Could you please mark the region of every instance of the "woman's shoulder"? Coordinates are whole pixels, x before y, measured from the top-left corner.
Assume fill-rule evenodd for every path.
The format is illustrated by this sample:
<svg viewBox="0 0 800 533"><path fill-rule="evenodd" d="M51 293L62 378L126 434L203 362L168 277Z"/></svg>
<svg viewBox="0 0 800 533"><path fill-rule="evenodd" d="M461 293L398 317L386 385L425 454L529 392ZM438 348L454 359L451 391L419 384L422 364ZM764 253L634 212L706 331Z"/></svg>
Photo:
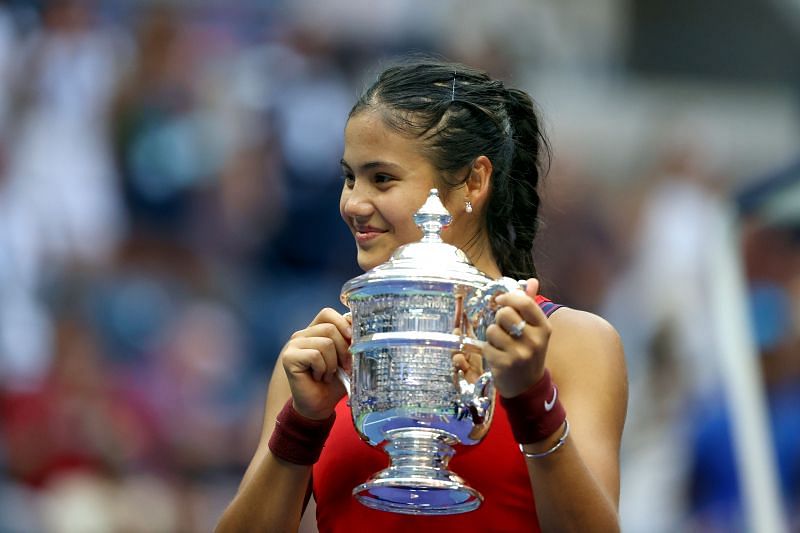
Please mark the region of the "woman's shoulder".
<svg viewBox="0 0 800 533"><path fill-rule="evenodd" d="M621 387L626 382L625 357L621 339L615 328L605 319L593 313L566 307L561 307L550 316L551 334L548 347L547 364L554 376L558 376L560 381L578 381L585 385L588 381L597 382L616 383Z"/></svg>
<svg viewBox="0 0 800 533"><path fill-rule="evenodd" d="M552 313L549 318L553 334L563 335L569 337L574 341L601 341L621 344L619 335L615 328L606 320L597 314L568 307L561 306Z"/></svg>

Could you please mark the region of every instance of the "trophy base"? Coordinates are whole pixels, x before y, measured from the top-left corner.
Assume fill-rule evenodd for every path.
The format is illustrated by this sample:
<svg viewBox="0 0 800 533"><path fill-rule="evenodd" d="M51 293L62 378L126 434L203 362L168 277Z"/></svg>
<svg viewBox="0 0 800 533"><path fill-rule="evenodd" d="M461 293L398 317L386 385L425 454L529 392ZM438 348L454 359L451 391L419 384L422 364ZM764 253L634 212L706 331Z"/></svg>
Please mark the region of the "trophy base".
<svg viewBox="0 0 800 533"><path fill-rule="evenodd" d="M453 437L443 432L432 430L407 429L387 432L388 443L385 448L392 460L392 465L376 474L368 481L353 489L353 494L360 503L373 509L411 515L447 515L468 512L476 509L481 505L483 498L479 492L468 486L461 477L446 468L454 452L451 446Z"/></svg>
<svg viewBox="0 0 800 533"><path fill-rule="evenodd" d="M463 513L477 509L482 502L482 496L475 490L458 481L450 480L442 480L438 482L429 479L421 480L417 478L394 478L383 480L375 480L360 485L354 489L353 494L359 502L368 507L379 510L403 514L420 515L447 515Z"/></svg>

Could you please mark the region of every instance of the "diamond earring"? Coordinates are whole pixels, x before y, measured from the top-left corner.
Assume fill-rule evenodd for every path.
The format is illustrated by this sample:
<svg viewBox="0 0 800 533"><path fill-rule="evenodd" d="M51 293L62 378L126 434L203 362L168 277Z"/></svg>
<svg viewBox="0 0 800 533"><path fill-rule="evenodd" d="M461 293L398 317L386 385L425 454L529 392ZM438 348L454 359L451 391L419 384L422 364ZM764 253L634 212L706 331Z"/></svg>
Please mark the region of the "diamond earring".
<svg viewBox="0 0 800 533"><path fill-rule="evenodd" d="M473 212L473 209L472 205L470 201L466 201L465 206L465 210L468 214Z"/></svg>

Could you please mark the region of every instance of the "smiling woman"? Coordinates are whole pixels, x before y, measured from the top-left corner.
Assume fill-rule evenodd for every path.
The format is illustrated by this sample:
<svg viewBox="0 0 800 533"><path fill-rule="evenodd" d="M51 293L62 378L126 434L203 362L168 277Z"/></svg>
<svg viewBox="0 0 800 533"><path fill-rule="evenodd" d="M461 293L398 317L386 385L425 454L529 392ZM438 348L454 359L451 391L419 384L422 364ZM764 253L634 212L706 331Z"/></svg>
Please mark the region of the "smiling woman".
<svg viewBox="0 0 800 533"><path fill-rule="evenodd" d="M419 61L386 69L353 107L345 131L340 212L354 236L359 266L366 270L384 263L398 247L422 237L411 216L435 187L454 220L441 237L463 250L476 267L492 279L504 276L528 280L527 289L497 296L496 322L487 328L484 356L493 373L500 400L491 432L481 445L455 458L451 466L485 496L484 505L469 514L438 517L399 515L367 509L350 496L353 488L387 463L384 454L360 441L352 424L343 386L334 376L339 368L350 371L352 333L349 318L332 309L322 309L306 328L295 333L282 350L269 387L262 437L238 492L221 519L218 531L296 531L310 490L317 501L318 526L321 531L350 531L369 526L386 532L433 528L497 531L613 531L618 529L619 447L626 409L627 387L622 348L614 328L595 315L558 306L541 296L531 253L538 220L540 165L549 153L531 97L465 65ZM456 354L453 365L465 363Z"/></svg>
<svg viewBox="0 0 800 533"><path fill-rule="evenodd" d="M366 110L351 116L345 131L345 152L342 162L344 183L340 204L341 215L355 236L359 266L366 270L385 262L398 246L418 240L422 235L411 216L424 201L431 187L442 187L441 173L422 153L423 141L403 135L386 124L378 111ZM477 217L464 218L466 201L479 202L477 196L482 192L473 188L489 184L488 177L491 173L491 162L484 156L473 165L474 178L447 194L445 200L447 209L455 215L453 222L443 235L448 242L463 248L470 242L467 236L478 234Z"/></svg>

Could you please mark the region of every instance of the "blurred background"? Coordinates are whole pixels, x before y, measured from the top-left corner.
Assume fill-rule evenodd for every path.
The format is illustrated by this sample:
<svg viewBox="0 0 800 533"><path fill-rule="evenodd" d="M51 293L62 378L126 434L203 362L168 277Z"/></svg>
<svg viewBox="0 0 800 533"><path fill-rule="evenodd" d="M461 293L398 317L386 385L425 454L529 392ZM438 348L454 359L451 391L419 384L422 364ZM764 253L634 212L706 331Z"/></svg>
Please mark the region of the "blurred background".
<svg viewBox="0 0 800 533"><path fill-rule="evenodd" d="M385 1L238 0L234 1L0 0L0 532L209 532L234 492L257 441L268 375L285 340L325 306L337 306L341 284L358 273L352 240L337 213L344 118L361 90L392 58L409 53L433 53L480 67L535 96L543 112L555 153L543 189L543 223L536 251L545 293L563 304L602 314L619 329L626 346L632 392L622 458L622 529L631 532L749 530L719 356L721 348L709 291L716 278L717 220L734 220L734 255L742 267L754 382L765 392L764 426L781 506L790 530L800 531L800 120L800 3L790 0L627 0Z"/></svg>

